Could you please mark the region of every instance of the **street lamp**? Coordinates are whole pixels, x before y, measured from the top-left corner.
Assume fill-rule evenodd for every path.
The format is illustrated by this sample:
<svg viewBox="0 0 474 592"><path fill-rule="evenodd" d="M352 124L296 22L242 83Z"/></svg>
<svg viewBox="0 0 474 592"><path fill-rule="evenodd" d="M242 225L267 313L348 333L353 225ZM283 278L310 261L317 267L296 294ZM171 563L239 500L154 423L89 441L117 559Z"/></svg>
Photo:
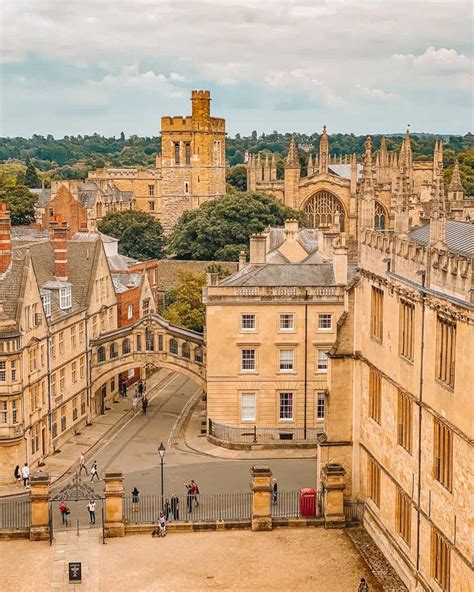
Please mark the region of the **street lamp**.
<svg viewBox="0 0 474 592"><path fill-rule="evenodd" d="M161 474L161 506L163 512L164 506L164 457L166 450L165 446L164 445L162 441L158 449L158 451L160 456Z"/></svg>

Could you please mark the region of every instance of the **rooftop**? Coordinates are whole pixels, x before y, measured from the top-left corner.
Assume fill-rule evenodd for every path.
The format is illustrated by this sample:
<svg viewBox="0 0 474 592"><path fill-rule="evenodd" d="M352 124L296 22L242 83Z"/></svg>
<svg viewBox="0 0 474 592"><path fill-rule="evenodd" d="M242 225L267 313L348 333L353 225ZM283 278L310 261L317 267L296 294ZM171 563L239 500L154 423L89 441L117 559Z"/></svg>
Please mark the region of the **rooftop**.
<svg viewBox="0 0 474 592"><path fill-rule="evenodd" d="M450 252L469 257L474 255L474 224L468 222L447 220L446 223L446 244ZM410 238L419 244L424 246L428 245L430 224L429 223L421 227L415 229L410 232Z"/></svg>

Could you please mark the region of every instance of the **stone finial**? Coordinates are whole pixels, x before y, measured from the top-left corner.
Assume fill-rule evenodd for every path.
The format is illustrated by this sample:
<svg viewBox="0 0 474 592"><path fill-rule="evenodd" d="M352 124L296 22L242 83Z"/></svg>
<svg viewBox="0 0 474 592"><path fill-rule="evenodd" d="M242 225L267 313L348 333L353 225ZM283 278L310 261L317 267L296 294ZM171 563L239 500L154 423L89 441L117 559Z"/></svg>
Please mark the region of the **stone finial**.
<svg viewBox="0 0 474 592"><path fill-rule="evenodd" d="M289 149L285 164L285 167L291 168L295 168L300 166L297 151L296 141L294 137L290 141Z"/></svg>
<svg viewBox="0 0 474 592"><path fill-rule="evenodd" d="M327 133L326 125L323 125L323 131L321 137L319 149L319 172L328 174L329 156L329 145Z"/></svg>
<svg viewBox="0 0 474 592"><path fill-rule="evenodd" d="M449 191L464 192L464 190L461 179L458 159L456 159L455 162L451 179L449 187Z"/></svg>

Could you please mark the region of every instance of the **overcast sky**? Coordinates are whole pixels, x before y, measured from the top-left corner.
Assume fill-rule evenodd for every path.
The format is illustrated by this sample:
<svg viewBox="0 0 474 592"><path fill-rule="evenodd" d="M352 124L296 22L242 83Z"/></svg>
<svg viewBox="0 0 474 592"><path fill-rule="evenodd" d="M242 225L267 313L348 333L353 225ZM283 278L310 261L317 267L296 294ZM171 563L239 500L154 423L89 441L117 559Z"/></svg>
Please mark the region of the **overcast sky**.
<svg viewBox="0 0 474 592"><path fill-rule="evenodd" d="M413 131L463 134L472 129L472 2L468 0L59 0L2 0L1 135L51 134L58 136L90 133L159 135L161 115L190 114L190 89L211 89L213 113L226 118L228 133L249 134L252 130L315 133L326 123L329 132L390 133L403 131L409 122Z"/></svg>

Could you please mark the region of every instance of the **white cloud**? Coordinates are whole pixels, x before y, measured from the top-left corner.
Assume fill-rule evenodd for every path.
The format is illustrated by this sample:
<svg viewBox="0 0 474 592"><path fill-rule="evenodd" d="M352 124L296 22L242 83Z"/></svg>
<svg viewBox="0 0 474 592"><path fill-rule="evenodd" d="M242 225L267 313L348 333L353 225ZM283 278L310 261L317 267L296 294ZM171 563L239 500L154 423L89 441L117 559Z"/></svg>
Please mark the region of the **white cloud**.
<svg viewBox="0 0 474 592"><path fill-rule="evenodd" d="M178 97L183 96L183 92L172 84L175 82L185 82L185 77L177 73L173 72L168 76L164 74L155 72L151 70L140 72L138 64L131 64L133 65L123 66L117 74L108 74L103 79L96 81L89 81L89 85L93 87L112 88L130 88L147 90L160 91L164 96Z"/></svg>
<svg viewBox="0 0 474 592"><path fill-rule="evenodd" d="M458 53L455 49L437 48L430 46L421 55L405 54L393 54L394 60L404 64L410 65L417 70L431 74L447 74L465 72L471 68L471 61L465 55Z"/></svg>
<svg viewBox="0 0 474 592"><path fill-rule="evenodd" d="M394 94L395 93L388 92L383 89L377 88L372 88L364 87L360 85L356 85L356 93L362 96L377 100L381 100L384 101L389 100L396 99L398 95Z"/></svg>

